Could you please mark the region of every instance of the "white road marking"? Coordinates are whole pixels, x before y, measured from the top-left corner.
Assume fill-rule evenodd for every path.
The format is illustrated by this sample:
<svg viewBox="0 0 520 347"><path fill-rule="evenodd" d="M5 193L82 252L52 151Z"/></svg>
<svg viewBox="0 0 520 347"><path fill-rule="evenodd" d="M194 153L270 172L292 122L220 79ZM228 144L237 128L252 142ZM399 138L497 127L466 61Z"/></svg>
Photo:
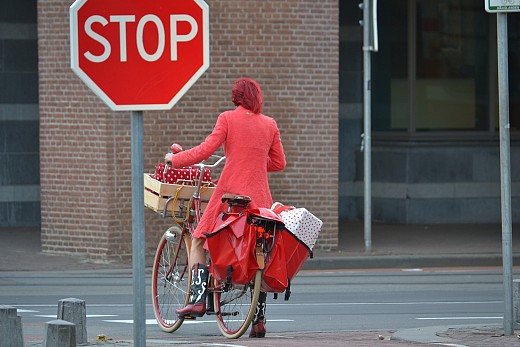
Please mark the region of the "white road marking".
<svg viewBox="0 0 520 347"><path fill-rule="evenodd" d="M229 344L213 343L202 343L203 346L211 346L228 347L245 347L247 346L233 344Z"/></svg>
<svg viewBox="0 0 520 347"><path fill-rule="evenodd" d="M481 320L494 319L503 319L503 317L419 317L414 319L421 320L476 320L483 319Z"/></svg>
<svg viewBox="0 0 520 347"><path fill-rule="evenodd" d="M110 317L116 317L119 315L86 315L86 318L93 318ZM51 318L55 318L58 316L56 315L34 315L36 317Z"/></svg>
<svg viewBox="0 0 520 347"><path fill-rule="evenodd" d="M503 301L496 301L436 301L406 302L357 302L323 303L267 303L268 307L271 306L329 306L345 306L350 305L354 306L373 305L430 305L441 304L439 305L448 304L448 305L455 304L498 304L503 303Z"/></svg>
<svg viewBox="0 0 520 347"><path fill-rule="evenodd" d="M324 306L322 305L331 306L336 306L340 305L344 306L351 305L355 306L366 305L421 305L428 304L426 305L439 304L439 305L446 304L500 304L504 302L501 300L492 300L488 301L429 301L407 302L340 302L318 303L285 303L267 302L268 306ZM132 307L134 304L88 304L87 307ZM16 307L57 307L57 305L10 305ZM152 306L152 304L148 304L147 306ZM18 312L24 312L19 309ZM27 312L31 312L28 309Z"/></svg>
<svg viewBox="0 0 520 347"><path fill-rule="evenodd" d="M131 307L134 305L132 304L110 304L106 303L108 304L87 304L88 307ZM57 304L18 304L14 305L10 305L8 306L19 307L57 307ZM149 307L152 304L148 304Z"/></svg>
<svg viewBox="0 0 520 347"><path fill-rule="evenodd" d="M215 324L216 320L186 320L182 323L185 324L199 324L210 323ZM102 320L105 322L116 323L133 324L133 319L129 320ZM294 320L286 319L272 319L274 320L269 319L268 322L294 322ZM158 322L154 319L146 319L146 325L154 325Z"/></svg>

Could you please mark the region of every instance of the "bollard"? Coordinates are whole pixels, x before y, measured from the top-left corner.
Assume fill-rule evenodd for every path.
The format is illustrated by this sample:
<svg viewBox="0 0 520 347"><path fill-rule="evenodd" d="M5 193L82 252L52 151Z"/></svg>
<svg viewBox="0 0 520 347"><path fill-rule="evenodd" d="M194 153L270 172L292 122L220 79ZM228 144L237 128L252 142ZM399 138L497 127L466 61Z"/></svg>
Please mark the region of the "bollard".
<svg viewBox="0 0 520 347"><path fill-rule="evenodd" d="M517 280L513 280L513 300L514 318L515 322L520 323L520 279L515 279Z"/></svg>
<svg viewBox="0 0 520 347"><path fill-rule="evenodd" d="M57 319L67 321L75 324L76 329L76 341L78 344L87 343L86 309L85 302L86 301L74 298L67 298L58 301L58 310Z"/></svg>
<svg viewBox="0 0 520 347"><path fill-rule="evenodd" d="M62 320L54 320L45 323L44 339L43 342L42 347L76 347L76 328L74 324L70 322Z"/></svg>
<svg viewBox="0 0 520 347"><path fill-rule="evenodd" d="M22 328L21 317L17 315L17 309L14 307L4 305L0 305L0 346L11 347L24 347L23 338L23 333Z"/></svg>

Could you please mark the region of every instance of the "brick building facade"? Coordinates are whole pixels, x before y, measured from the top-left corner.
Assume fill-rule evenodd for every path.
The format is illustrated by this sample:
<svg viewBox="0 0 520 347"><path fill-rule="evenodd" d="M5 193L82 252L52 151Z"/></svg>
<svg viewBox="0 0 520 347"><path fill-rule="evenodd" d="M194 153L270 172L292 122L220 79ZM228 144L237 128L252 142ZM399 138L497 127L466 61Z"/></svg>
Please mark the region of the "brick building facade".
<svg viewBox="0 0 520 347"><path fill-rule="evenodd" d="M324 221L318 247L330 250L338 246L338 111L339 17L337 1L220 0L207 2L210 9L210 38L211 64L208 70L171 111L148 111L144 113L145 143L145 168L150 170L161 161L170 144L175 141L188 148L200 143L211 130L219 113L232 107L229 92L234 80L243 76L255 78L264 90L264 113L274 117L280 128L288 164L284 171L270 174L273 199L289 204L306 207ZM42 247L44 251L56 253L76 253L100 260L128 259L131 254L131 199L130 112L112 112L71 72L69 46L69 2L39 0L38 5L38 27L40 146L41 226ZM148 255L153 253L157 240L172 221L162 219L156 214L146 209L146 246Z"/></svg>
<svg viewBox="0 0 520 347"><path fill-rule="evenodd" d="M265 93L265 113L274 117L279 125L288 161L286 171L270 174L274 199L308 208L325 222L318 248L334 249L347 233L355 232L344 223L364 218L363 155L360 148L363 129L363 32L358 0L330 1L207 1L210 11L211 67L171 111L144 112L146 171L153 170L173 141L188 148L201 142L212 128L219 113L232 107L229 91L235 78L249 76L259 81ZM501 203L496 54L496 16L485 12L481 0L396 0L378 3L379 52L372 54L372 217L375 222L410 224L475 223L494 224L501 222ZM0 227L40 227L43 250L50 252L83 254L95 259L127 258L131 254L130 137L130 112L113 112L73 74L70 67L69 8L73 1L0 0ZM520 166L520 59L520 17L514 13L508 17L510 101L512 220L520 221ZM150 255L160 234L172 223L145 209L147 246Z"/></svg>

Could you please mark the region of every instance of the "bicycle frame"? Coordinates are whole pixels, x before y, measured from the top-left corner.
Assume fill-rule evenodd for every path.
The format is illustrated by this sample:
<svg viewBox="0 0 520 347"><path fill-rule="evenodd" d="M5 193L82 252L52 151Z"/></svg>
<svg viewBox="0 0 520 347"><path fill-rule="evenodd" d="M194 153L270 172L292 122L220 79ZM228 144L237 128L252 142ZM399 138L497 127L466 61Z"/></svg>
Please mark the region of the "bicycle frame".
<svg viewBox="0 0 520 347"><path fill-rule="evenodd" d="M186 196L180 204L172 203L177 197L171 197L166 200L162 215L163 218L167 216L168 207L177 206L171 211L176 223L164 233L157 249L152 275L152 287L154 314L160 327L163 331L171 333L180 327L184 320L192 317L175 315L174 307L182 308L187 304L190 295L191 277L191 270L189 262L192 236L203 214L201 204L207 202L201 198L201 192L205 170L219 165L226 157L212 156L217 161L209 165L203 162L195 165L200 171L199 176L193 187L193 195L185 206ZM219 327L223 335L229 338L239 338L249 326L253 318L259 297L262 278L262 271L258 269L249 283L243 284L232 283L231 276L223 280L216 279L210 272L207 290L208 297L206 314L215 315ZM265 250L265 240L256 240L256 246L257 260L263 269ZM240 203L239 207L247 209L246 197L231 196L232 203Z"/></svg>

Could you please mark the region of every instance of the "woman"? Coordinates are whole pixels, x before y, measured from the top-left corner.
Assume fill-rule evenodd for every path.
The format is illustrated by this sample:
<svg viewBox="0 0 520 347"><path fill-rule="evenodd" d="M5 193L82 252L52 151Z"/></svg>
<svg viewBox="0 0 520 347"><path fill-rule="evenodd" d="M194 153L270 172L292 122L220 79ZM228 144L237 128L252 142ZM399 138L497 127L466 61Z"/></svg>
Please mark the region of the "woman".
<svg viewBox="0 0 520 347"><path fill-rule="evenodd" d="M203 247L205 241L204 232L209 232L218 216L227 210L227 204L221 202L222 195L226 193L251 196L250 208L264 207L269 208L272 204L267 172L283 170L286 164L285 157L278 127L273 119L262 114L263 100L261 89L255 81L247 78L241 78L235 82L232 92L232 101L237 108L220 114L212 133L198 146L176 154L168 153L165 157L165 162L171 162L173 167L182 167L192 165L209 158L222 144L226 158L226 163L216 188L200 221L193 235L189 262L192 270L192 287L189 303L186 307L176 310L179 316L192 316L199 317L205 314L206 310L205 300L208 277L208 270L206 256ZM251 332L249 337L265 337L265 309L266 293L261 293Z"/></svg>

